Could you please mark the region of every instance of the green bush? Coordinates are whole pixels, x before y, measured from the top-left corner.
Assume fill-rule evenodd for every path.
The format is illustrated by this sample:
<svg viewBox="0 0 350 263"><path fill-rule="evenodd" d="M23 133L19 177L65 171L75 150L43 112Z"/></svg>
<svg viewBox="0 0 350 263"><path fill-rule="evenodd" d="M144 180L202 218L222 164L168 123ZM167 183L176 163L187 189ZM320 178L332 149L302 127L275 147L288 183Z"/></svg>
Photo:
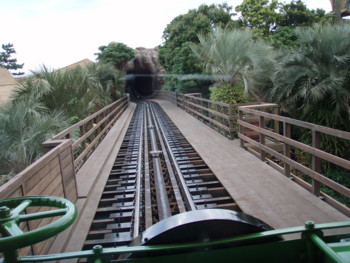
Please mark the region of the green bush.
<svg viewBox="0 0 350 263"><path fill-rule="evenodd" d="M251 101L252 101L252 99L244 94L244 87L242 83L235 84L229 83L217 83L216 86L211 87L210 90L210 99L212 100L230 104L236 104L245 103Z"/></svg>

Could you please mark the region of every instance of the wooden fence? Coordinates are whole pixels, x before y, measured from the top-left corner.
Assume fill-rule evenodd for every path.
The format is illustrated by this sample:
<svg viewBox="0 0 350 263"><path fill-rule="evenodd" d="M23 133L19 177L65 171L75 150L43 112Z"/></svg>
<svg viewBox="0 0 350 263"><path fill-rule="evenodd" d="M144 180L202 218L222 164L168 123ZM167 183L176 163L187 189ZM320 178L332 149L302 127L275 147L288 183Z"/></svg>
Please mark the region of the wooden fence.
<svg viewBox="0 0 350 263"><path fill-rule="evenodd" d="M67 139L71 138L73 141L72 147L74 155L74 161L75 171L77 172L79 169L89 157L103 139L108 132L124 111L128 106L129 96L127 95L93 114L81 121L73 125L65 130L54 136L51 140L63 139L63 138ZM49 141L45 143L45 147L50 148L50 143Z"/></svg>
<svg viewBox="0 0 350 263"><path fill-rule="evenodd" d="M239 137L241 141L241 146L245 148L257 156L263 161L267 162L275 168L315 195L319 196L331 205L350 217L350 210L347 206L331 197L322 191L322 187L331 189L346 199L350 197L350 189L331 179L323 174L323 165L330 165L333 167L339 167L350 173L350 161L325 151L321 146L321 139L329 136L346 141L350 141L350 133L281 116L260 110L275 107L275 103L255 106L240 106L238 123L239 127ZM291 135L296 131L303 134L306 142L296 141ZM247 131L253 131L257 137L255 138L247 134ZM255 125L251 123L252 118L256 121Z"/></svg>
<svg viewBox="0 0 350 263"><path fill-rule="evenodd" d="M238 116L238 107L244 105L257 105L262 104L258 102L239 104L230 104L214 101L208 99L202 98L201 93L192 93L184 94L167 91L161 90L163 91L158 91L157 98L169 100L195 117L207 125L219 132L219 133L232 140L237 136L238 128L237 122ZM276 109L278 110L278 106Z"/></svg>
<svg viewBox="0 0 350 263"><path fill-rule="evenodd" d="M0 187L0 198L3 199L13 197L35 195L46 195L63 197L75 203L77 199L76 171L80 168L82 164L91 154L98 144L104 137L116 121L128 106L128 96L125 97L113 103L67 129L43 143L43 146L48 152L9 181ZM19 254L23 255L48 253L47 252L55 238L51 239L21 250ZM45 219L41 220L36 220L21 224L22 229L26 231L40 227L49 223L51 219ZM33 213L40 210L31 207L27 212Z"/></svg>

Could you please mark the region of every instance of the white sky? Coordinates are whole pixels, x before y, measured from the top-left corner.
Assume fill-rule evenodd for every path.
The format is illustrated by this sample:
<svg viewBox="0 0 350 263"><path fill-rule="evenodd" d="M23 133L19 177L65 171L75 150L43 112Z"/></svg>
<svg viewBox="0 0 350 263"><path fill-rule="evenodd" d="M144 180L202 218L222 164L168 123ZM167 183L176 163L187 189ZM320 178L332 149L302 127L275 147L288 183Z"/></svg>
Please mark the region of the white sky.
<svg viewBox="0 0 350 263"><path fill-rule="evenodd" d="M24 71L36 69L43 64L51 68L59 68L76 62L83 59L88 58L94 61L96 57L94 53L98 52L98 46L106 45L112 41L121 42L133 48L140 47L152 48L162 43L162 33L166 26L178 15L187 13L189 9L197 8L201 4L223 3L225 0L216 1L202 0L68 0L0 0L0 8L1 12L0 19L0 44L13 43L17 54L18 63L25 63ZM321 8L327 11L331 11L330 0L304 0L309 9ZM227 3L235 8L243 0L227 0Z"/></svg>

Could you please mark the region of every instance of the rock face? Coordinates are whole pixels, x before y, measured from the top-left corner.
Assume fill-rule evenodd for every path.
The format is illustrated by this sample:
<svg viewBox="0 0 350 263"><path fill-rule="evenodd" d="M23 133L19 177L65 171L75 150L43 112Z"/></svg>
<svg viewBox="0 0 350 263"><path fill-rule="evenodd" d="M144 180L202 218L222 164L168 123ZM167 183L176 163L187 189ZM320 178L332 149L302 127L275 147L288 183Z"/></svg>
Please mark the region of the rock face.
<svg viewBox="0 0 350 263"><path fill-rule="evenodd" d="M126 66L126 71L128 79L127 84L127 91L132 95L139 97L150 97L154 94L155 90L159 90L163 84L162 79L158 74L164 74L165 72L164 68L159 64L158 59L158 51L156 48L150 49L140 47L135 49L136 56L133 60L129 61Z"/></svg>

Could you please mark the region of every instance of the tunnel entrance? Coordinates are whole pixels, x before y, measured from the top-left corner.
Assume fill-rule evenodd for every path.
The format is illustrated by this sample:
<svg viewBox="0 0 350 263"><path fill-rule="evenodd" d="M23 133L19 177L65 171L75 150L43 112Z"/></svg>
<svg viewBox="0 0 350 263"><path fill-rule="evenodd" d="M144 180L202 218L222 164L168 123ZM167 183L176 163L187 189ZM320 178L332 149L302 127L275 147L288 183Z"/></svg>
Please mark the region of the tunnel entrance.
<svg viewBox="0 0 350 263"><path fill-rule="evenodd" d="M142 71L131 71L127 72L127 84L126 82L127 91L132 97L137 99L144 98L149 98L153 95L156 88L154 77L152 73L146 70Z"/></svg>
<svg viewBox="0 0 350 263"><path fill-rule="evenodd" d="M135 51L136 57L127 63L125 69L127 79L126 84L126 92L130 94L130 98L135 100L140 99L146 99L150 98L154 96L157 90L160 90L164 80L160 77L165 71L163 67L159 64L158 59L158 51L156 48L152 49L140 48L136 48Z"/></svg>

